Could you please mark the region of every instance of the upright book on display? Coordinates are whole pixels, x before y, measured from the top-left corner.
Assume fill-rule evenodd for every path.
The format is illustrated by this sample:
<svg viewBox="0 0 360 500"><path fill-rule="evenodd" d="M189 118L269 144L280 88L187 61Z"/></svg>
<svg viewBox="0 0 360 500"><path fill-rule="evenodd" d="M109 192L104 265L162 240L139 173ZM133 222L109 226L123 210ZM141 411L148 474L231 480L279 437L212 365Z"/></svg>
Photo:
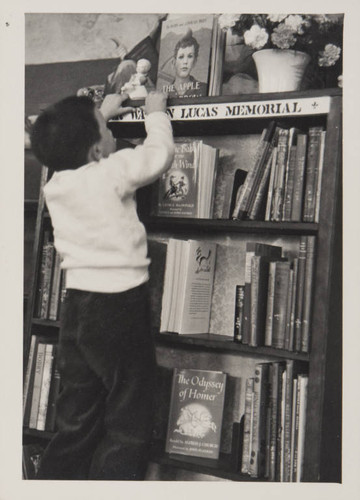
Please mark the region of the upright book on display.
<svg viewBox="0 0 360 500"><path fill-rule="evenodd" d="M204 96L208 96L209 80L209 71L211 59L211 49L213 34L214 16L209 14L191 15L179 15L175 18L171 18L162 22L157 81L157 89L165 92L171 97L179 97L183 98Z"/></svg>
<svg viewBox="0 0 360 500"><path fill-rule="evenodd" d="M174 368L166 446L166 452L183 455L217 459L219 454L224 402L226 379L226 374L219 371L213 371L190 369L180 369Z"/></svg>

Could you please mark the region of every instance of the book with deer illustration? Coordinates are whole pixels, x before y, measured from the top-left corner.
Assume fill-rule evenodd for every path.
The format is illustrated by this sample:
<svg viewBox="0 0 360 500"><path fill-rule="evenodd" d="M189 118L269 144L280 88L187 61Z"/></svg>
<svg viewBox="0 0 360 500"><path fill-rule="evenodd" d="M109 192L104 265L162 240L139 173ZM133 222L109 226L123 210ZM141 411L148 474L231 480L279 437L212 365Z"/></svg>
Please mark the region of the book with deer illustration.
<svg viewBox="0 0 360 500"><path fill-rule="evenodd" d="M175 332L181 334L209 333L209 328L211 303L214 277L217 244L208 241L188 240L182 240L170 238L168 243L165 269L164 286L160 324L160 332Z"/></svg>
<svg viewBox="0 0 360 500"><path fill-rule="evenodd" d="M166 453L217 459L219 455L223 414L226 380L226 374L219 371L213 371L190 369L180 369L174 368L166 443Z"/></svg>

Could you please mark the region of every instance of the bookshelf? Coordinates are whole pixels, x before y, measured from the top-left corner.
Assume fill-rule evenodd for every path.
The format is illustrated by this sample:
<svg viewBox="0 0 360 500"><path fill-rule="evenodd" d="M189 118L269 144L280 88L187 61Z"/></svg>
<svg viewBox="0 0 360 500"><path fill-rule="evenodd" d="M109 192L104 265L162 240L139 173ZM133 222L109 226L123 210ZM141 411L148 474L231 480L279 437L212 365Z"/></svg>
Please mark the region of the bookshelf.
<svg viewBox="0 0 360 500"><path fill-rule="evenodd" d="M327 89L292 93L190 98L185 101L178 99L169 99L168 108L176 137L192 136L201 138L220 148L233 144L243 150L248 142L252 144L251 136L259 135L272 118L287 127L307 128L322 125L326 131L319 217L317 222L285 222L237 220L191 219L156 217L150 215L151 189L145 188L138 194L139 215L146 227L150 238L178 238L208 239L223 243L229 241L236 246L246 241L284 242L297 243L302 236L313 236L316 241L315 268L312 285L311 345L308 353L262 346L254 347L235 342L231 337L218 334L179 335L155 331L159 364L169 369L189 358L193 364L199 358L206 368L207 358L212 363L210 369L218 369L220 361L225 372L228 364L237 376L244 378L241 368L242 363L255 363L260 360L271 362L289 360L304 364L309 377L303 476L302 480L308 482L341 482L341 259L341 131L342 95L340 89ZM25 361L28 356L32 335L36 334L51 340L57 336L60 322L35 317L37 281L41 266L41 252L44 229L51 230L51 224L40 193L36 224L33 260L32 288L29 296L25 332ZM164 440L156 439L153 446L152 461L165 468L176 468L236 481L251 481L262 480L240 473L238 460L225 452L216 462L187 457L179 460L165 453ZM143 116L139 111L120 121L112 120L109 125L115 137L138 140L144 137ZM52 434L33 429L24 429L24 440L47 440ZM45 182L47 173L45 168L41 182Z"/></svg>

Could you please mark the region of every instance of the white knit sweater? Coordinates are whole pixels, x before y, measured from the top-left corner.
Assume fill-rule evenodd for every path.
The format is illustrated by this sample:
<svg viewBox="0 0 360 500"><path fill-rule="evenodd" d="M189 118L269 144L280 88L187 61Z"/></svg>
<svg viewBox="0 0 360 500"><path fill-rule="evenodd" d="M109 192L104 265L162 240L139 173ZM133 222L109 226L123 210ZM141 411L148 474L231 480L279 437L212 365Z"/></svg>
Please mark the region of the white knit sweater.
<svg viewBox="0 0 360 500"><path fill-rule="evenodd" d="M171 166L174 153L174 147L171 124L166 114L161 112L153 112L144 119L147 137L142 145L132 149L125 149L115 152L106 159L90 163L75 170L67 170L56 172L45 186L44 191L54 230L55 247L62 257L62 268L66 270L66 287L98 292L121 292L137 286L148 280L148 266L146 234L143 224L139 221L136 210L135 190L152 182Z"/></svg>

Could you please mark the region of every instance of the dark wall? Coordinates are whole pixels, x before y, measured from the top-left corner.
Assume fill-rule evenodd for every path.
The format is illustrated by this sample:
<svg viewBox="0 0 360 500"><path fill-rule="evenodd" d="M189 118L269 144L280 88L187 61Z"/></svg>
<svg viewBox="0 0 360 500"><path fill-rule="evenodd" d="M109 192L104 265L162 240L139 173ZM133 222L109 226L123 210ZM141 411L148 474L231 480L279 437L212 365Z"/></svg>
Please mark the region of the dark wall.
<svg viewBox="0 0 360 500"><path fill-rule="evenodd" d="M106 59L102 60L95 60L35 65L25 65L25 115L34 115L38 114L40 110L48 105L53 103L62 98L75 94L79 88L94 85L104 84L106 80L107 75L111 73L117 65L119 61L118 59Z"/></svg>

